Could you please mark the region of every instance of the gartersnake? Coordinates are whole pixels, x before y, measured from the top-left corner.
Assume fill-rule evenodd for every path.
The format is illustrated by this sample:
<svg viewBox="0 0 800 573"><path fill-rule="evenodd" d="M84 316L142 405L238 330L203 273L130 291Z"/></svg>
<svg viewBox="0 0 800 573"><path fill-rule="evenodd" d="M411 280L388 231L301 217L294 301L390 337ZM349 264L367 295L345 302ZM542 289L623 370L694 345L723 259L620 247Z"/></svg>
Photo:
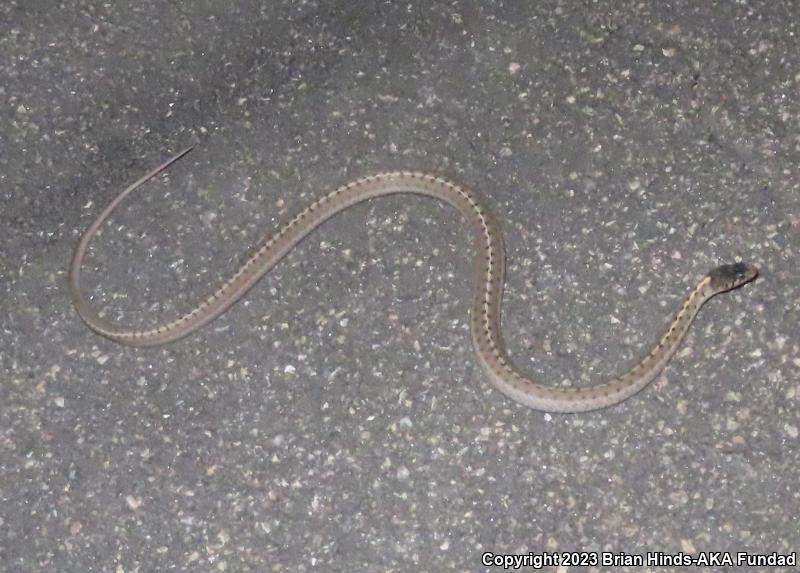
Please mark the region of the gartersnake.
<svg viewBox="0 0 800 573"><path fill-rule="evenodd" d="M747 284L759 274L756 268L741 262L720 266L705 276L690 293L653 349L630 370L608 381L584 387L549 387L539 383L516 368L508 356L501 331L501 302L504 283L504 251L502 234L495 217L482 198L471 190L440 176L412 171L386 172L358 179L329 192L308 205L264 241L260 246L230 278L191 311L157 327L140 329L114 323L102 318L82 296L79 283L81 264L91 239L121 201L131 192L189 152L190 148L183 151L130 185L114 199L83 234L75 250L69 272L69 285L76 310L86 324L94 331L114 341L131 346L150 346L168 343L194 332L221 314L232 305L300 241L324 221L354 204L379 196L398 193L410 193L433 197L452 205L469 221L473 229L476 271L470 315L470 327L474 349L481 365L491 381L499 390L518 402L535 409L551 412L576 412L593 410L616 404L638 392L656 376L675 353L701 306L714 295Z"/></svg>

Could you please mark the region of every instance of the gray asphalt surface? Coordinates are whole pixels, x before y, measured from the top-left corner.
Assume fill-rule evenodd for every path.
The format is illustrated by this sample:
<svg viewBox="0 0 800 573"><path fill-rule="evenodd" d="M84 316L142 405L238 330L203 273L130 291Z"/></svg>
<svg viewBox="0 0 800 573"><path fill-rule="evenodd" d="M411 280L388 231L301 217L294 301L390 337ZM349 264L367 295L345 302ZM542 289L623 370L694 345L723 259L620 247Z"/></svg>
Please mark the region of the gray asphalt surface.
<svg viewBox="0 0 800 573"><path fill-rule="evenodd" d="M800 328L800 6L792 0L735 2L302 2L240 3L68 2L3 2L0 9L0 571L236 571L481 571L481 553L749 551L759 553L800 551ZM743 259L763 269L757 283L708 303L677 358L649 388L618 407L582 415L548 415L518 406L493 389L479 370L470 346L467 317L471 272L470 234L450 208L422 198L392 197L362 205L323 225L227 314L194 336L164 348L132 350L89 332L73 311L66 287L67 264L80 233L122 187L187 144L197 150L125 205L93 247L85 286L109 318L145 325L177 315L235 270L261 236L323 189L380 170L408 168L446 173L485 193L503 222L509 258L503 329L518 365L551 384L584 384L628 366L650 345L690 287L717 264Z"/></svg>

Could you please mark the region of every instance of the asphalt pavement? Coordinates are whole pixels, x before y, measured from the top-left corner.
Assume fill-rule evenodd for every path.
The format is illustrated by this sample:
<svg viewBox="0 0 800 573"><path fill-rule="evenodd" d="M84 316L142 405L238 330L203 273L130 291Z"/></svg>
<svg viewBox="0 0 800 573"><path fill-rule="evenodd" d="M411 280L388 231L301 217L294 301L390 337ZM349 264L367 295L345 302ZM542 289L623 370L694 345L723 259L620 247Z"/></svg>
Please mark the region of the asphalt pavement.
<svg viewBox="0 0 800 573"><path fill-rule="evenodd" d="M492 555L557 556L550 571L607 571L597 558L620 558L628 571L665 571L656 563L637 568L625 555L790 555L800 548L800 8L793 0L530 2L76 2L0 3L0 571L108 572L203 571L313 572L503 571L484 562ZM468 312L472 273L471 231L448 206L420 197L392 196L359 205L324 224L263 279L244 300L203 330L174 344L144 350L121 346L92 333L73 311L66 283L67 265L80 234L122 187L189 144L196 150L125 203L92 246L85 271L85 290L106 318L134 325L156 324L186 311L237 269L265 234L318 194L353 178L391 169L429 170L455 178L486 196L502 222L508 258L503 328L516 364L549 385L585 385L623 370L648 350L694 283L718 264L742 260L762 269L757 282L708 302L674 361L649 387L617 407L579 415L547 414L519 406L491 387L469 345ZM566 552L581 552L578 566L562 561ZM727 570L725 563L694 570Z"/></svg>

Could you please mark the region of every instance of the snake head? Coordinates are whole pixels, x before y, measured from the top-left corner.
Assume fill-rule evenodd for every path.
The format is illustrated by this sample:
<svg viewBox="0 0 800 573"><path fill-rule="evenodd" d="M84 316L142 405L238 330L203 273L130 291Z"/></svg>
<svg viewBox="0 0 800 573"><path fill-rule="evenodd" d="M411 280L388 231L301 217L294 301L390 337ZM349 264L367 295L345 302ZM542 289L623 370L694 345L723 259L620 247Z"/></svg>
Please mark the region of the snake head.
<svg viewBox="0 0 800 573"><path fill-rule="evenodd" d="M723 265L712 270L708 275L710 280L709 287L713 292L718 293L737 288L753 280L758 276L759 272L755 266L749 265L743 262Z"/></svg>

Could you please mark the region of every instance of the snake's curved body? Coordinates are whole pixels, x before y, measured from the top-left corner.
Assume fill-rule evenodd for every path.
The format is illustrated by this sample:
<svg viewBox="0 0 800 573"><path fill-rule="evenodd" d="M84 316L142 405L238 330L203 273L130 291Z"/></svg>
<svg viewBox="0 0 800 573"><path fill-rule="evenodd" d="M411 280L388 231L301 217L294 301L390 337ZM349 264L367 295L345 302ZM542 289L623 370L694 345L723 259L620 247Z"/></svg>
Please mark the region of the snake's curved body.
<svg viewBox="0 0 800 573"><path fill-rule="evenodd" d="M492 212L478 194L445 178L431 174L408 171L387 172L359 179L338 188L312 202L264 241L261 245L231 277L191 311L171 321L150 329L139 329L106 321L91 307L81 293L79 281L82 261L91 239L121 201L131 192L188 152L190 147L135 182L116 197L85 232L77 246L70 266L69 284L76 311L90 328L109 339L131 346L150 346L168 343L194 332L221 314L238 300L301 240L327 219L355 204L372 198L395 193L411 193L437 198L455 207L472 226L475 257L475 278L470 315L470 328L474 348L481 366L496 387L514 400L535 409L552 412L577 412L598 409L618 403L639 391L655 377L675 353L702 304L715 294L740 286L758 276L756 268L740 263L719 267L704 277L691 292L653 349L630 370L608 381L585 387L550 387L537 382L514 366L507 353L501 330L501 302L504 283L504 251L502 233Z"/></svg>

